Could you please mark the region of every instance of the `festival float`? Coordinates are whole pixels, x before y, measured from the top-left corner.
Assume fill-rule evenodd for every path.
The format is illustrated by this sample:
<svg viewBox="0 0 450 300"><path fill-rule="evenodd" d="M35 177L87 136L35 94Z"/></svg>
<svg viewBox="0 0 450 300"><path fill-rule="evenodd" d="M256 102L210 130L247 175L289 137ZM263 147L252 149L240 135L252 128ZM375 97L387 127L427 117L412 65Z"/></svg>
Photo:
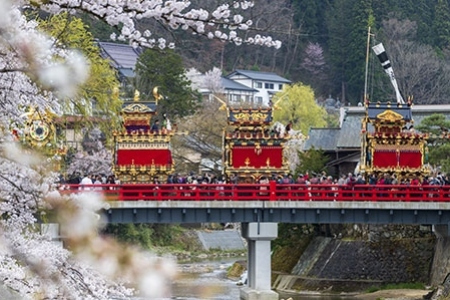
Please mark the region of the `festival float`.
<svg viewBox="0 0 450 300"><path fill-rule="evenodd" d="M27 118L22 126L16 126L11 129L12 136L17 141L21 142L23 146L30 148L45 156L50 164L52 169L55 171L61 171L61 163L64 157L67 153L67 148L57 140L57 131L56 116L50 109L40 110L34 107L30 107L26 113L25 113L20 117Z"/></svg>
<svg viewBox="0 0 450 300"><path fill-rule="evenodd" d="M360 168L361 172L369 175L374 174L378 176L385 173L391 174L396 174L398 178L410 179L415 176L422 177L428 173L428 169L426 166L427 142L428 135L414 131L414 122L411 109L412 103L412 97L408 97L406 104L399 89L389 60L382 44L379 44L372 47L389 77L396 93L397 102L393 104L389 102L383 103L371 103L366 99L365 104L366 114L362 121L362 147Z"/></svg>
<svg viewBox="0 0 450 300"><path fill-rule="evenodd" d="M224 171L226 178L243 183L253 183L264 177L268 179L285 175L289 172L287 161L283 153L284 147L288 138L283 131L272 128L272 107L246 108L237 108L229 107L222 100L223 104L222 108L227 110L227 118L228 126L224 131L223 141L224 149L223 153Z"/></svg>
<svg viewBox="0 0 450 300"><path fill-rule="evenodd" d="M123 126L122 130L114 133L114 162L113 171L116 177L122 183L153 183L155 179L164 180L165 177L174 172L174 164L170 147L170 143L175 131L172 127L169 120L164 114L161 125L157 125L156 114L156 109L159 101L162 97L158 92L156 86L153 91L154 101L141 101L140 96L138 91L136 91L133 101L124 102L122 106L121 115L123 122Z"/></svg>

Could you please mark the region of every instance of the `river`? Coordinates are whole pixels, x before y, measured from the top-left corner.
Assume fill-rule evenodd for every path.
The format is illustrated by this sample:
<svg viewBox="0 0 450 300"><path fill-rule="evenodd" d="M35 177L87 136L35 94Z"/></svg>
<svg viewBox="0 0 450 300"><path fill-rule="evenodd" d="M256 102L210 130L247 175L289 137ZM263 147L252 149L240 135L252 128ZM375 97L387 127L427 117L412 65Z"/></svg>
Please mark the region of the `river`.
<svg viewBox="0 0 450 300"><path fill-rule="evenodd" d="M227 268L240 258L235 257L233 258L221 258L204 260L193 262L181 263L180 267L182 271L172 286L172 295L170 298L158 299L161 300L177 299L182 300L235 300L239 299L240 291L240 286L237 285L237 281L231 280L226 277ZM294 300L344 300L347 298L335 296L326 297L315 295L303 295L284 293L280 293L279 299L287 299L291 297ZM148 300L146 299L138 299L141 300ZM196 270L200 272L191 271Z"/></svg>

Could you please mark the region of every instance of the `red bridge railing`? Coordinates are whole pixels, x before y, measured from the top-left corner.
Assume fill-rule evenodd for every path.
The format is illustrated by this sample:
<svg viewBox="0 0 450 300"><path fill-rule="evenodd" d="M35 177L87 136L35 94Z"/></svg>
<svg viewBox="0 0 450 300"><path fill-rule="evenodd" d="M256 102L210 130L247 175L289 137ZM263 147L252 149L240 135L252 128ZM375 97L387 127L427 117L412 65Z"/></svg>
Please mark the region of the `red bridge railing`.
<svg viewBox="0 0 450 300"><path fill-rule="evenodd" d="M272 182L267 184L146 184L94 185L60 185L60 192L64 194L71 193L79 193L88 191L101 194L108 201L214 201L305 201L363 201L384 202L388 201L395 202L450 202L450 186L436 186L432 185L422 186L390 185L356 185L352 186L324 185L279 184Z"/></svg>

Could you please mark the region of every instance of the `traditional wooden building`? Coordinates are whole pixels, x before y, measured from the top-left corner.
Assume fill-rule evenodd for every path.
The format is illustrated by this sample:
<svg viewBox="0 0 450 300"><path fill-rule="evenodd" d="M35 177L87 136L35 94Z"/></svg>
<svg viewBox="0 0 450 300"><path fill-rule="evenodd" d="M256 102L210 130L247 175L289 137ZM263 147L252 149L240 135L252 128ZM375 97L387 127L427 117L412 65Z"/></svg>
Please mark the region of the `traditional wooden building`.
<svg viewBox="0 0 450 300"><path fill-rule="evenodd" d="M115 150L114 153L114 166L113 171L116 177L123 183L148 183L153 182L155 178L162 180L174 171L174 163L172 157L170 146L170 142L175 131L170 124L169 120L164 118L159 126L155 117L156 113L157 101L140 101L137 93L133 102L124 102L121 114L123 121L123 130L114 133Z"/></svg>
<svg viewBox="0 0 450 300"><path fill-rule="evenodd" d="M236 178L238 182L256 182L263 176L269 179L275 176L282 176L288 173L288 165L283 153L287 137L278 131L270 128L272 121L272 108L233 108L227 107L228 121L228 127L224 132L224 172L227 178Z"/></svg>

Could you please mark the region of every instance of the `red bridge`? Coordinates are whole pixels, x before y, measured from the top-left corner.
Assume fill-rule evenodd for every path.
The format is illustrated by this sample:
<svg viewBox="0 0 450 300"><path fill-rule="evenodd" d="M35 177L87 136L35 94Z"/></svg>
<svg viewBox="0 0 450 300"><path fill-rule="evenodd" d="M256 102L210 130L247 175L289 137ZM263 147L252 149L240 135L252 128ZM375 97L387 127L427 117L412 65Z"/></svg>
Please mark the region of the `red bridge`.
<svg viewBox="0 0 450 300"><path fill-rule="evenodd" d="M61 193L76 193L91 191L102 194L107 201L319 201L356 202L360 201L383 202L450 202L450 186L438 186L434 185L420 186L392 185L355 185L351 186L327 185L278 184L274 182L267 184L133 184L111 185L64 185L60 187Z"/></svg>
<svg viewBox="0 0 450 300"><path fill-rule="evenodd" d="M360 185L353 186L281 184L273 182L268 184L158 184L86 185L64 185L60 187L60 193L98 193L108 201L108 208L104 210L107 221L111 223L215 223L240 222L244 223L257 222L319 224L357 223L378 224L450 224L450 186Z"/></svg>

